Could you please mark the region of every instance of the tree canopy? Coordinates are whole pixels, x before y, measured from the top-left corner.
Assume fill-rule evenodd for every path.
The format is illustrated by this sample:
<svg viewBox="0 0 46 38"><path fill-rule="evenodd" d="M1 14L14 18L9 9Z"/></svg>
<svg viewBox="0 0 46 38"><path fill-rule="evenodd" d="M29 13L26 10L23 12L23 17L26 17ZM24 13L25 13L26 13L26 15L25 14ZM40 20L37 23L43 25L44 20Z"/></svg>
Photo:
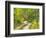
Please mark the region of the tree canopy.
<svg viewBox="0 0 46 38"><path fill-rule="evenodd" d="M39 9L27 8L14 8L14 24L17 25L15 24L20 24L24 21L27 20L29 22L34 23L34 21L35 19L37 24L39 20Z"/></svg>

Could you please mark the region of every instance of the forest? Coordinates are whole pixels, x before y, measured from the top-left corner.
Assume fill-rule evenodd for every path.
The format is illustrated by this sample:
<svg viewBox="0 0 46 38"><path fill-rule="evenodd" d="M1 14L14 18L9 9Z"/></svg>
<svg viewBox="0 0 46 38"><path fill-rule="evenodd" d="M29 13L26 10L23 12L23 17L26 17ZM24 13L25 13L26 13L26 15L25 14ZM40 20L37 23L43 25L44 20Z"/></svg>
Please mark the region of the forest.
<svg viewBox="0 0 46 38"><path fill-rule="evenodd" d="M14 29L22 30L23 29L39 29L39 9L27 8L14 8Z"/></svg>

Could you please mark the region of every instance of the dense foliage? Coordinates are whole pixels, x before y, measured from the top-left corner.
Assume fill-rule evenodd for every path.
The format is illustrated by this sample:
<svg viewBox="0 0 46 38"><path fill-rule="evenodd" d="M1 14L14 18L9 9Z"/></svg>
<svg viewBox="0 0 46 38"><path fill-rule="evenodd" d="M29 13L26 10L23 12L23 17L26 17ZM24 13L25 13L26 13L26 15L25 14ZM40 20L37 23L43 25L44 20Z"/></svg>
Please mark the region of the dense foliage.
<svg viewBox="0 0 46 38"><path fill-rule="evenodd" d="M24 23L25 19L27 21L33 24L31 25L33 26L29 26L29 29L35 29L39 28L39 9L26 8L14 8L14 28L16 28L16 27L21 25L23 21Z"/></svg>

